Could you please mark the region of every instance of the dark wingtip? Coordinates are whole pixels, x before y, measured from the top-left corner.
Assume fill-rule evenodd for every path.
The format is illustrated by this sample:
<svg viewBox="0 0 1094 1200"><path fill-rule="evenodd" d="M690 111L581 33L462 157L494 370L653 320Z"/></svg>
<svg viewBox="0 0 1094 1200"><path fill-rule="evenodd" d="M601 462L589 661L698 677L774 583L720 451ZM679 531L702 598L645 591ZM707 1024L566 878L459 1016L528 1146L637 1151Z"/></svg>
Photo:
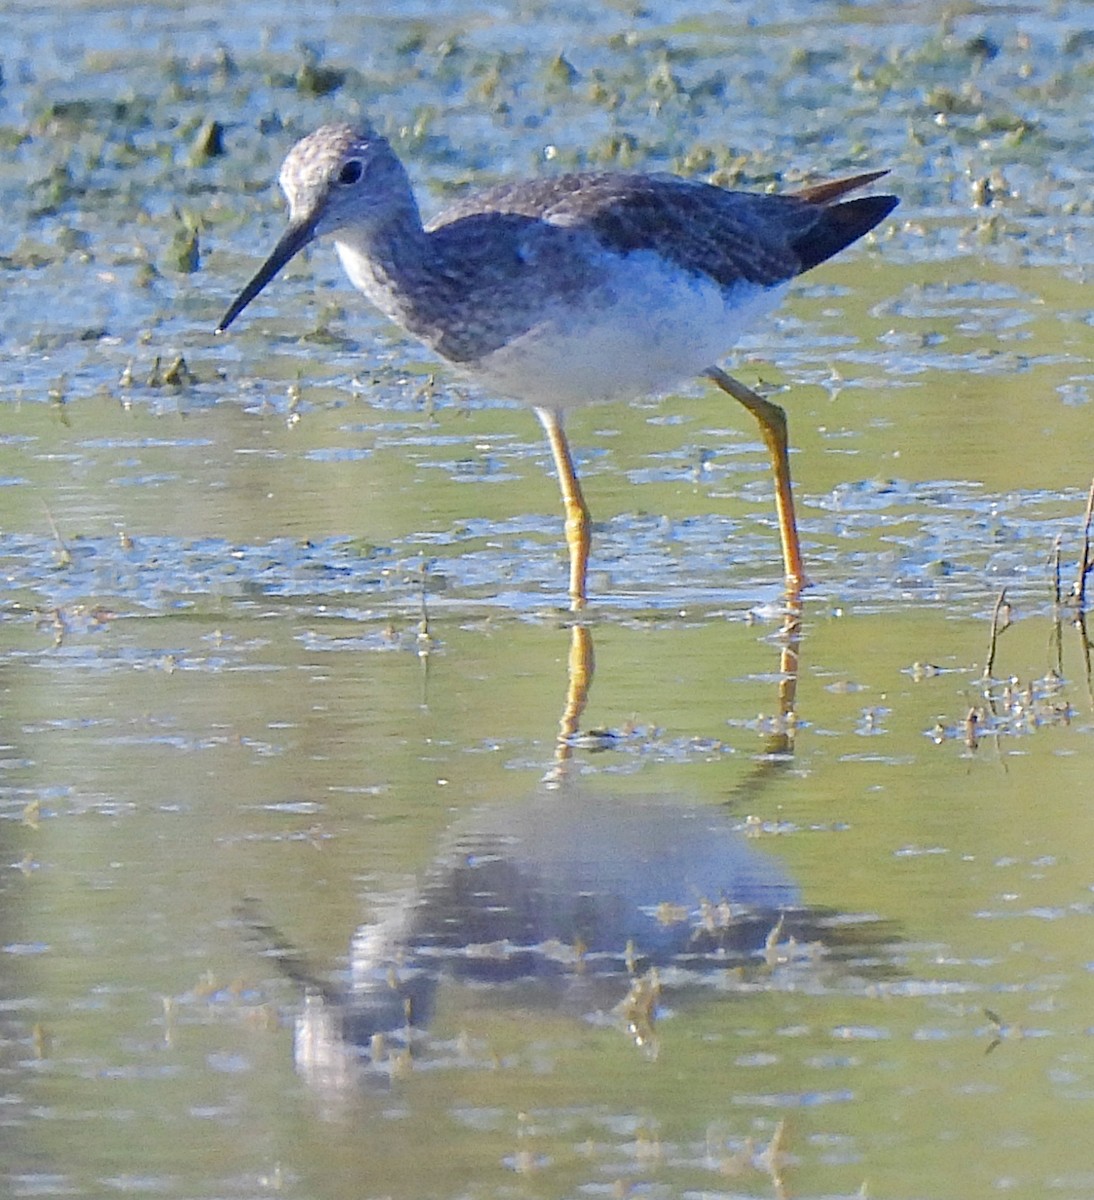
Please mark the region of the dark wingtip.
<svg viewBox="0 0 1094 1200"><path fill-rule="evenodd" d="M791 194L796 198L813 204L826 205L850 192L866 186L888 175L890 169L881 169L833 180L828 180L805 187Z"/></svg>
<svg viewBox="0 0 1094 1200"><path fill-rule="evenodd" d="M806 271L831 257L870 231L889 215L899 202L899 197L884 194L858 198L827 206L819 212L817 222L793 244L801 264L798 273Z"/></svg>

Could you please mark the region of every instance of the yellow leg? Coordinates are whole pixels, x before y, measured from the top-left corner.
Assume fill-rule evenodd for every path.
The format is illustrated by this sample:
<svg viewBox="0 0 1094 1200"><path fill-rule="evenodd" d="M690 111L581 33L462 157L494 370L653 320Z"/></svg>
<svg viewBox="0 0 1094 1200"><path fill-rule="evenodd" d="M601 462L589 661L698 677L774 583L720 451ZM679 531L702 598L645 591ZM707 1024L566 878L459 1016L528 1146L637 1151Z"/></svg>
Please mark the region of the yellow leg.
<svg viewBox="0 0 1094 1200"><path fill-rule="evenodd" d="M793 754L796 722L796 691L799 677L802 609L797 597L790 596L780 635L781 646L779 668L779 719L768 741L767 754Z"/></svg>
<svg viewBox="0 0 1094 1200"><path fill-rule="evenodd" d="M717 367L713 367L703 373L725 392L738 401L756 418L769 453L774 477L776 510L785 569L787 593L791 600L796 599L806 582L794 508L788 452L787 420L784 409L762 397Z"/></svg>
<svg viewBox="0 0 1094 1200"><path fill-rule="evenodd" d="M559 723L559 730L555 748L554 765L543 781L550 786L559 786L565 777L573 754L573 738L578 731L580 719L586 706L594 672L594 655L591 631L584 625L575 623L571 628L571 639L568 661L566 702Z"/></svg>
<svg viewBox="0 0 1094 1200"><path fill-rule="evenodd" d="M569 553L570 571L569 592L572 612L585 608L587 567L591 541L590 518L562 424L561 414L554 410L536 408L536 413L545 429L559 480L565 514L565 534Z"/></svg>

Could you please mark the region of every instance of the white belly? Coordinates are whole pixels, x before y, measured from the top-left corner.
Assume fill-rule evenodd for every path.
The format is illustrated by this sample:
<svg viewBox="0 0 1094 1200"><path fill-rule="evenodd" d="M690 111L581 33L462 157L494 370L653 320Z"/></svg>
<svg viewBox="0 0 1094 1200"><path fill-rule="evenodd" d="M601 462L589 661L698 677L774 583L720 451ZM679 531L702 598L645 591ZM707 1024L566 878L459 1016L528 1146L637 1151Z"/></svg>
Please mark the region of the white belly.
<svg viewBox="0 0 1094 1200"><path fill-rule="evenodd" d="M556 308L527 332L464 369L493 393L545 408L563 409L585 403L658 394L697 376L718 362L748 328L780 303L789 285L766 288L742 283L726 293L713 282L674 270L652 253L640 252L612 259L605 302L576 309Z"/></svg>

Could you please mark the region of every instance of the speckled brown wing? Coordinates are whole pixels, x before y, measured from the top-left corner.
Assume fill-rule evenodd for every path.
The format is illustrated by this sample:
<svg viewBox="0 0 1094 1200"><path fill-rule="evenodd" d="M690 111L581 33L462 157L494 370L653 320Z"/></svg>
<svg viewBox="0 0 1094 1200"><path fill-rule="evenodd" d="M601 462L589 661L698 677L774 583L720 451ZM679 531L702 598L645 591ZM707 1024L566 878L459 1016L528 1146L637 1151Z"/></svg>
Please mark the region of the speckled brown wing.
<svg viewBox="0 0 1094 1200"><path fill-rule="evenodd" d="M742 282L762 287L776 286L826 259L873 227L897 204L895 196L874 196L837 203L832 202L883 175L882 171L817 185L794 194L782 195L729 191L704 183L660 175L578 174L505 185L467 197L444 212L430 225L431 229L483 212L512 213L591 233L605 248L622 254L649 250L687 271L707 276L726 289Z"/></svg>

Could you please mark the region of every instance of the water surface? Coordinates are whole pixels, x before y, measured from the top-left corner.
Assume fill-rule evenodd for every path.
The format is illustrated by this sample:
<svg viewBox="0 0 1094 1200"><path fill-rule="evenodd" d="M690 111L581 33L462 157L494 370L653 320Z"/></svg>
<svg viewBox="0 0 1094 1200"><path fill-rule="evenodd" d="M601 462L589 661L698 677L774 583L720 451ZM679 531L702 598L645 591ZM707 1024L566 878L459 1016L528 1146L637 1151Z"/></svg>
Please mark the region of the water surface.
<svg viewBox="0 0 1094 1200"><path fill-rule="evenodd" d="M0 569L0 1057L4 1190L14 1196L331 1197L683 1196L1084 1197L1094 1194L1090 814L1092 700L1083 637L1068 606L1091 471L1091 13L1088 5L844 6L789 1L759 6L343 5L10 5L0 110L0 315ZM453 379L353 295L322 245L270 287L226 340L210 330L281 228L276 166L298 135L361 111L393 138L430 212L466 185L572 166L650 166L759 189L887 165L902 205L878 233L800 281L780 314L741 346L731 368L787 405L810 587L799 633L783 629L768 467L750 420L708 389L576 413L569 426L596 523L586 647L567 616L558 495L535 418ZM209 151L208 121L222 124L224 154Z"/></svg>

